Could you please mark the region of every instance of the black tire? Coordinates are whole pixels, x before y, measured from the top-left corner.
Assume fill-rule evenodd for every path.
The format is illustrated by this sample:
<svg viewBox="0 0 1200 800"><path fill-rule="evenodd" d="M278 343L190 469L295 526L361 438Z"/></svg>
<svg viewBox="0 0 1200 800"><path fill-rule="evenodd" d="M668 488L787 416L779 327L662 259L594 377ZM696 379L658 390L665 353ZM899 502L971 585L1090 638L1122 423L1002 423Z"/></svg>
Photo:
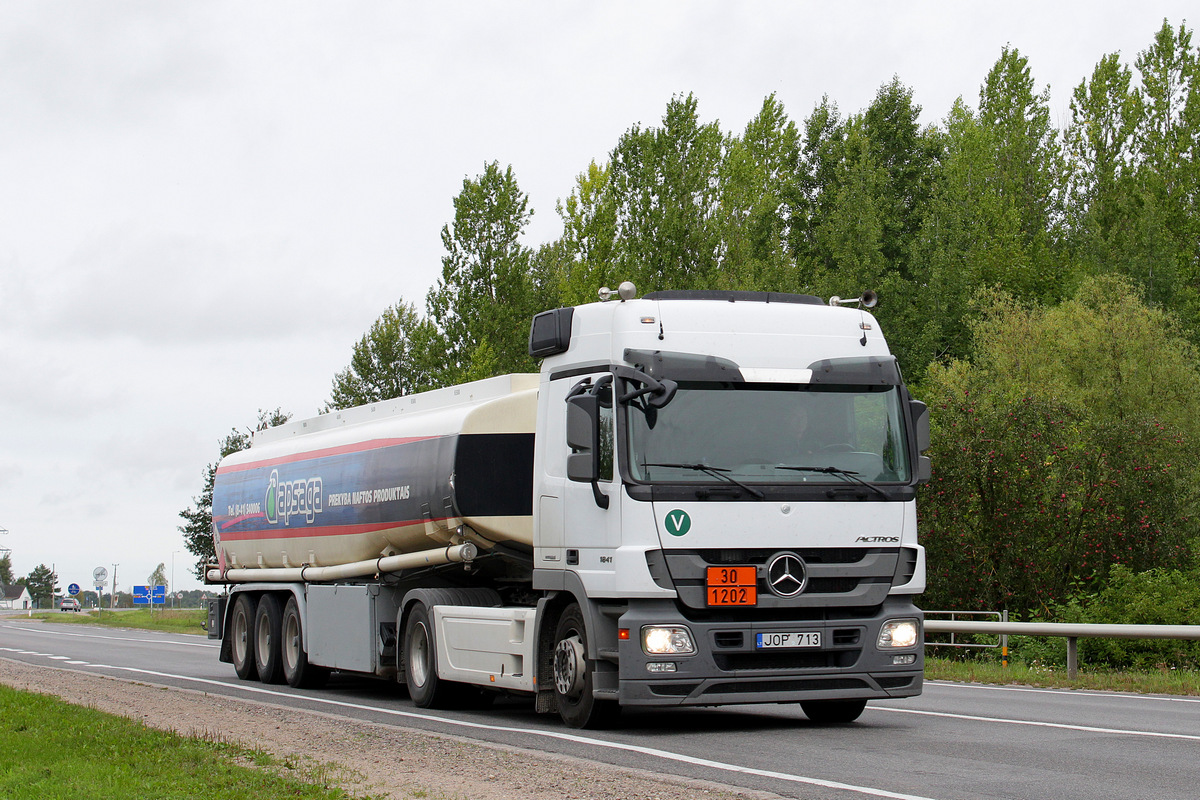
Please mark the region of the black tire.
<svg viewBox="0 0 1200 800"><path fill-rule="evenodd" d="M859 700L824 700L804 701L800 702L801 708L810 721L820 724L849 723L856 721L866 707L867 699Z"/></svg>
<svg viewBox="0 0 1200 800"><path fill-rule="evenodd" d="M258 675L254 647L254 630L255 603L252 596L244 593L238 595L234 603L230 619L229 632L232 660L237 676L243 680L256 680Z"/></svg>
<svg viewBox="0 0 1200 800"><path fill-rule="evenodd" d="M255 661L259 678L264 683L278 684L284 681L281 646L282 638L281 629L282 615L279 598L274 594L268 593L261 596L256 613L253 632Z"/></svg>
<svg viewBox="0 0 1200 800"><path fill-rule="evenodd" d="M404 653L406 681L410 697L418 707L440 709L452 707L453 689L449 682L440 679L437 674L436 643L429 609L422 603L417 602L409 612L404 635Z"/></svg>
<svg viewBox="0 0 1200 800"><path fill-rule="evenodd" d="M289 598L282 615L280 650L284 679L288 685L294 688L318 688L324 684L329 674L330 670L310 664L307 657L305 636L299 606L294 596Z"/></svg>
<svg viewBox="0 0 1200 800"><path fill-rule="evenodd" d="M604 726L614 718L619 710L617 703L610 700L597 700L593 693L593 676L587 657L587 636L585 620L578 604L573 603L565 608L557 624L554 640L553 665L553 677L558 711L565 724L574 728L595 728Z"/></svg>

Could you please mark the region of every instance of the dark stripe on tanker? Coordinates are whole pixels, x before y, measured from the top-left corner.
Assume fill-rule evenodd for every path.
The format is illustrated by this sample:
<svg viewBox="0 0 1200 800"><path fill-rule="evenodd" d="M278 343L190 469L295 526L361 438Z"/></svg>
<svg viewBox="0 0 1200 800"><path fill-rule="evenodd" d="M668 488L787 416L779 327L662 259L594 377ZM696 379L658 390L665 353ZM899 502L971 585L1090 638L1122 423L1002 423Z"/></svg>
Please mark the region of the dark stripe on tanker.
<svg viewBox="0 0 1200 800"><path fill-rule="evenodd" d="M534 433L508 433L504 434L465 434L459 436L455 464L455 484L457 506L462 517L514 516L531 516L533 507L533 477Z"/></svg>
<svg viewBox="0 0 1200 800"><path fill-rule="evenodd" d="M372 447L330 448L280 459L268 459L235 469L218 470L213 493L213 522L219 536L231 541L303 536L343 535L423 523L427 518L438 520L451 516L515 516L532 514L533 434L479 434L374 442Z"/></svg>

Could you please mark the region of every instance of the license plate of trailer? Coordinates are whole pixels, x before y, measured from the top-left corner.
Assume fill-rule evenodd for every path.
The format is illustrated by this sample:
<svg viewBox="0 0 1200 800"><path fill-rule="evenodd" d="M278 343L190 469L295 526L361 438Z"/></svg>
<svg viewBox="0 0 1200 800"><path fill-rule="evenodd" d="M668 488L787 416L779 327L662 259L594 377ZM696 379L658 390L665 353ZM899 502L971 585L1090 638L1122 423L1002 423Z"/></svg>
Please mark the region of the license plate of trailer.
<svg viewBox="0 0 1200 800"><path fill-rule="evenodd" d="M821 647L821 631L810 631L808 632L764 632L756 634L756 649L782 649L815 648Z"/></svg>

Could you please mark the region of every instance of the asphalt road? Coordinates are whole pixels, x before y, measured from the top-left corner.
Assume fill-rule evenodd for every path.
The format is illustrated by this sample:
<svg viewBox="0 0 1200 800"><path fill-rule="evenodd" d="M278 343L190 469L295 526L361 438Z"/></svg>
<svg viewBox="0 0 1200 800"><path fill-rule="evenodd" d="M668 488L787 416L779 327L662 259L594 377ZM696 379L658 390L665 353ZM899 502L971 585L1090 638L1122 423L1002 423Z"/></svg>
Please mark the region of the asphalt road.
<svg viewBox="0 0 1200 800"><path fill-rule="evenodd" d="M626 713L618 730L587 733L566 729L553 717L534 715L529 701L504 701L485 712L431 712L417 709L395 686L375 681L335 676L324 691L303 691L238 681L230 665L218 663L216 645L204 637L48 623L11 617L0 619L0 657L150 683L188 688L286 706L569 755L620 766L691 777L798 798L933 798L951 800L975 798L1192 800L1200 796L1200 699L928 682L921 698L870 704L858 723L836 726L813 726L796 706L775 705Z"/></svg>

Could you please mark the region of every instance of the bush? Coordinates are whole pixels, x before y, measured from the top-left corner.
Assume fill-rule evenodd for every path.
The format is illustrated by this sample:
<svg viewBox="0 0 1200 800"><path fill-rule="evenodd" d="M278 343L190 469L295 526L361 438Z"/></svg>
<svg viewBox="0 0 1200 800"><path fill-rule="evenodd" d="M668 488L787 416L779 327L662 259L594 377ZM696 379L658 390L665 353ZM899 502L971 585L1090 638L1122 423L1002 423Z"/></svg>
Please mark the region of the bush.
<svg viewBox="0 0 1200 800"><path fill-rule="evenodd" d="M1074 623L1169 625L1200 625L1200 573L1160 568L1137 573L1122 565L1113 565L1105 588L1093 593L1078 591L1066 602L1054 607L1048 621ZM1200 669L1200 641L1145 639L1115 639L1081 638L1079 642L1079 656L1081 665L1144 670L1177 668ZM1066 652L1065 640L1024 637L1012 637L1012 647L1026 663L1065 664Z"/></svg>

